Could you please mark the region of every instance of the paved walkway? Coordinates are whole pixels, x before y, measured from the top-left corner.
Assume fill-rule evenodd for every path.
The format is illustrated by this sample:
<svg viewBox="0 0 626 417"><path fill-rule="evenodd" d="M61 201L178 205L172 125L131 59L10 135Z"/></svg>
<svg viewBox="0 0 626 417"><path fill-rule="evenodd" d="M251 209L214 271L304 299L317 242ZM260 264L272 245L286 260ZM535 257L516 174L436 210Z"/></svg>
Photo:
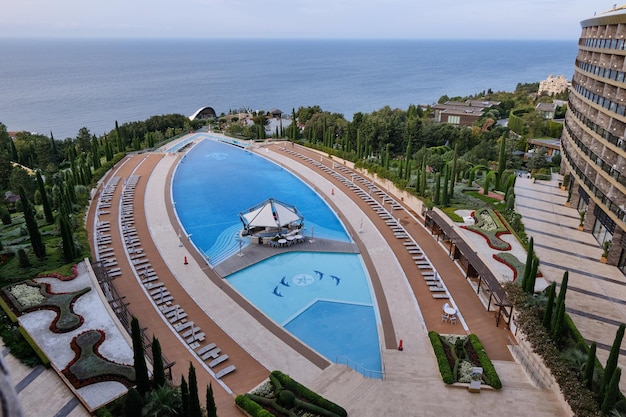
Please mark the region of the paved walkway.
<svg viewBox="0 0 626 417"><path fill-rule="evenodd" d="M615 267L600 263L602 249L592 234L577 230L579 215L575 207L565 207L568 192L558 189L559 178L553 180L533 182L525 178L518 178L515 185L516 209L522 216L527 234L534 238L534 248L540 260L540 270L547 281L555 281L560 285L564 272L569 270L569 275L566 308L584 338L589 342L597 341L597 356L601 362L605 364L619 324L626 322L626 277ZM619 363L621 367L626 367L626 340L623 340ZM620 382L621 391L626 391L626 378Z"/></svg>
<svg viewBox="0 0 626 417"><path fill-rule="evenodd" d="M358 196L345 188L325 171L305 164L274 146L263 153L307 180L337 211L360 249L373 282L381 314L381 349L386 376L385 381L367 379L344 366L331 364L294 338L251 306L211 269L185 238L178 239L179 228L173 211L169 183L173 169L180 156L145 154L129 157L111 174L123 178L140 175L134 199L137 232L147 257L175 299L207 336L205 343L214 342L229 354L229 362L237 366L237 370L222 379L221 385L161 314L134 272L120 236L115 236L112 243L122 274L114 282L143 326L158 336L167 357L177 362L173 369L176 382L186 371L190 361L197 367L200 389L212 380L220 416L241 415L232 402L232 395L247 391L262 381L271 369L280 369L346 408L351 415L403 415L409 410L420 410L421 415L466 414L526 416L528 411L518 404L532 403L535 415L555 416L565 414L554 392L535 388L508 352L507 343L510 333L501 327L496 327L493 314L486 311L459 269L447 255L447 251L430 236L415 213L405 209L397 211L395 215L414 241L419 244L442 276L454 303L460 310L463 321L455 326L440 321L442 301L432 298L413 259L385 222ZM485 390L479 395L445 386L441 380L427 334L427 328L443 333L476 333L484 343L503 381L504 389L498 392ZM112 227L118 215L114 204L109 214ZM398 340L403 340L404 352L397 351ZM93 226L93 206L87 224ZM303 153L312 151L298 147Z"/></svg>
<svg viewBox="0 0 626 417"><path fill-rule="evenodd" d="M537 415L565 415L552 391L535 389L519 365L512 361L506 347L509 332L501 327L496 329L493 315L486 312L456 265L448 258L446 250L434 241L412 214L405 210L400 220L420 242L432 262L442 274L456 303L464 317L482 314L482 320L469 321L469 331L476 333L497 356L496 365L506 387L501 392L485 391L480 395L469 394L465 389L455 390L442 383L426 333L429 323L439 332L467 333L461 325L453 326L440 321L442 303L432 299L412 259L402 244L380 223L380 219L356 196L345 192L321 171L306 165L273 148L263 154L286 166L308 181L337 211L359 246L366 249L363 254L371 274L377 275L384 292L375 294L379 303L387 306L391 322L383 324L382 354L387 379L383 381L365 379L359 374L342 366L331 364L321 365L310 359L306 347L292 345L291 337L264 326L260 317L249 313L244 300L233 299L229 285L210 276L213 272L183 239L184 246L178 246L177 225L163 221L167 216L171 217L167 178L175 162L175 157L164 157L152 172L144 198L147 208L146 214L151 236L169 269L194 300L224 332L267 369L280 369L344 406L354 415L405 414L407 410L422 409L425 416L455 413L476 413L499 416L504 412L514 415L527 415L526 410L510 405L531 402L537 407ZM240 365L226 382L242 374L253 386L262 380L247 374ZM404 352L396 350L399 339L404 341ZM181 260L186 256L193 261L186 265ZM491 343L491 336L502 343ZM472 299L476 300L477 307L472 306Z"/></svg>
<svg viewBox="0 0 626 417"><path fill-rule="evenodd" d="M14 385L25 417L89 417L89 413L53 369L47 369L40 365L33 368L25 365L9 353L0 339L0 348L3 356L2 360L10 372L10 377ZM42 401L42 396L45 396L45 401Z"/></svg>

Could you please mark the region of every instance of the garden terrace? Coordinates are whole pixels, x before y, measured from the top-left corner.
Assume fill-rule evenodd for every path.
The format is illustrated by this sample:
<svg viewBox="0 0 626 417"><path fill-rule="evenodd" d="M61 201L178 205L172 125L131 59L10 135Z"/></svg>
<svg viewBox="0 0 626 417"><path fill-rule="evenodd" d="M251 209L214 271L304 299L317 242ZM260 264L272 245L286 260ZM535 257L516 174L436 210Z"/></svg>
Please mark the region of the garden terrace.
<svg viewBox="0 0 626 417"><path fill-rule="evenodd" d="M492 301L495 301L495 306L499 308L499 313L497 317L496 325L498 325L503 314L506 318L506 324L509 325L512 315L513 304L508 299L505 291L501 284L493 273L472 248L439 213L433 210L428 210L425 214L425 226L430 229L431 233L437 236L437 241L441 235L443 241L448 243L450 248L449 252L453 259L458 260L466 272L466 278L478 278L477 294L480 294L481 284L484 283L489 294L487 310L491 308Z"/></svg>

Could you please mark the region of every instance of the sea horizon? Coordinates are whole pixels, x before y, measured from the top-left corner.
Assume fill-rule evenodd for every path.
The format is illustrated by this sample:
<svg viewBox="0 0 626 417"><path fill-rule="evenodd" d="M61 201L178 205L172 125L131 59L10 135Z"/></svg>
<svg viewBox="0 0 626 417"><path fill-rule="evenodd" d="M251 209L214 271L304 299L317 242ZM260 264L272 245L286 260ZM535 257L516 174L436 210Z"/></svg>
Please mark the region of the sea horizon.
<svg viewBox="0 0 626 417"><path fill-rule="evenodd" d="M443 94L451 97L475 95L487 90L513 92L518 83L539 82L550 75L571 77L577 52L577 40L518 40L384 39L281 39L130 38L0 38L0 121L11 131L23 130L48 134L52 132L56 138L74 137L82 126L99 135L112 130L116 121L120 123L143 120L155 115L177 113L189 116L200 107L211 106L220 114L239 108L266 110L277 108L288 114L294 108L317 105L326 111L343 114L349 121L356 112L369 113L386 107L406 109L410 104L423 105L434 104Z"/></svg>

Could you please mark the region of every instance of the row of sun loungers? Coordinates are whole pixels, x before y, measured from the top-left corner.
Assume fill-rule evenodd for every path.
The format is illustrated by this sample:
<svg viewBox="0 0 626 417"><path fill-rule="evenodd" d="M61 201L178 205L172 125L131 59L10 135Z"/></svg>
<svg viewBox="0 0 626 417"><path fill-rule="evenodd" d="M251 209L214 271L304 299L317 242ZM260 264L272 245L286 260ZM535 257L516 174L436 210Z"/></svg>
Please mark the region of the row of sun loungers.
<svg viewBox="0 0 626 417"><path fill-rule="evenodd" d="M124 243L131 265L144 286L146 291L158 308L161 313L190 348L195 350L197 355L212 368L227 360L228 356L222 353L220 349L213 343L202 346L206 338L205 333L189 319L188 315L179 304L173 304L174 298L163 282L159 281L159 277L144 252L134 224L134 192L140 176L130 176L124 185L124 190L122 194L122 205L120 213L120 221ZM230 365L215 373L218 379L237 369L234 365Z"/></svg>
<svg viewBox="0 0 626 417"><path fill-rule="evenodd" d="M341 165L333 163L333 169L327 167L320 162L287 148L280 149L315 166L341 182L360 197L379 215L392 230L396 238L405 240L403 244L412 257L417 267L428 284L433 297L438 299L449 298L447 291L437 276L434 268L421 249L396 219L392 216L393 210L403 210L403 206L369 180ZM391 214L386 208L386 203L391 207ZM373 196L378 196L381 200L380 202ZM361 187L354 183L361 183ZM349 180L345 175L351 176Z"/></svg>

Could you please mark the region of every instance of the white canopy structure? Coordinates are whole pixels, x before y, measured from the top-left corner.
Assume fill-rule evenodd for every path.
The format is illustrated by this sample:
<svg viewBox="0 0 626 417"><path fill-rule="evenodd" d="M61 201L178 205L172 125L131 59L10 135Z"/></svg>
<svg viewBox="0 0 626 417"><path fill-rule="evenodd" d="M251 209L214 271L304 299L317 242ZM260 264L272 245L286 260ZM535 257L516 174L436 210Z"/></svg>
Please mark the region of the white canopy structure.
<svg viewBox="0 0 626 417"><path fill-rule="evenodd" d="M299 213L296 207L271 198L239 214L245 230L249 233L254 230L265 229L274 229L272 230L287 228L300 228L304 219Z"/></svg>

